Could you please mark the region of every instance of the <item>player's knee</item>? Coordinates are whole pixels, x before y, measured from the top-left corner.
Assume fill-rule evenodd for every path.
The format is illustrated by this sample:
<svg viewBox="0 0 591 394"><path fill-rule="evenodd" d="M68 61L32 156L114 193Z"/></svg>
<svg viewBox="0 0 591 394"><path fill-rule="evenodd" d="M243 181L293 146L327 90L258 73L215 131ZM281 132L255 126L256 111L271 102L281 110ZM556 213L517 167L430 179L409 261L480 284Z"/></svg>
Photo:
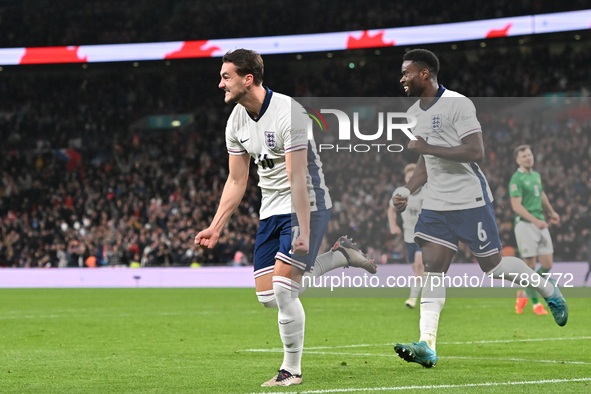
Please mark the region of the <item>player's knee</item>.
<svg viewBox="0 0 591 394"><path fill-rule="evenodd" d="M256 292L259 302L266 308L277 308L277 304L274 292L273 290L269 290L271 291Z"/></svg>

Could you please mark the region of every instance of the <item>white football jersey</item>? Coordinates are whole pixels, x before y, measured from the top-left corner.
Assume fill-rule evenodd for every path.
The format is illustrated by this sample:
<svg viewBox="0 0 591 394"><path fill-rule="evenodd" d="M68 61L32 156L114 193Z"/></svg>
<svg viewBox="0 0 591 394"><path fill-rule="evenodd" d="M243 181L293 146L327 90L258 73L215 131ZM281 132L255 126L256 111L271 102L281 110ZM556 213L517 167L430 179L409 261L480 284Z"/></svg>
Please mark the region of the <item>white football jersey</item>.
<svg viewBox="0 0 591 394"><path fill-rule="evenodd" d="M404 242L409 243L414 243L415 227L422 208L426 187L421 187L416 193L412 194L408 197L406 210L401 213L399 213L402 219L402 226ZM392 194L392 198L399 193L400 188L396 188ZM390 206L395 207L391 198L390 202Z"/></svg>
<svg viewBox="0 0 591 394"><path fill-rule="evenodd" d="M423 155L425 162L428 179L423 208L438 211L447 211L479 207L493 201L492 193L484 175L476 163L462 163L444 159L431 155ZM458 93L447 89L440 85L438 95L428 108L422 108L419 99L407 112L417 117L417 125L412 129L412 133L423 138L428 144L446 147L460 146L463 138L474 133L482 133L481 126L476 116L476 108L470 99Z"/></svg>
<svg viewBox="0 0 591 394"><path fill-rule="evenodd" d="M290 186L287 174L285 157L286 153L308 148L308 170L307 175L308 191L312 211L332 208L332 203L325 182L322 167L311 132L308 134L310 119L301 105L288 96L274 92L267 88L267 93L258 118L254 119L242 105L237 104L230 115L226 127L226 143L228 154L235 155L249 154L258 166L259 186L262 192L262 199L260 211L260 220L275 215L295 213L292 204ZM298 106L302 111L292 111L292 105Z"/></svg>

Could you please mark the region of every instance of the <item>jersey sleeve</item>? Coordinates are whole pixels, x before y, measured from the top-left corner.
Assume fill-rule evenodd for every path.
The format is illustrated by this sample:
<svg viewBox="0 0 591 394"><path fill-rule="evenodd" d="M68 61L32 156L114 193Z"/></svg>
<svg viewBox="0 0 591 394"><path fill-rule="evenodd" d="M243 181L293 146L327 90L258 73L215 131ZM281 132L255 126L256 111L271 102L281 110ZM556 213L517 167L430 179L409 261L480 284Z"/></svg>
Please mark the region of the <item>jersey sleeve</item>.
<svg viewBox="0 0 591 394"><path fill-rule="evenodd" d="M226 146L228 154L235 155L241 155L247 152L244 148L239 142L235 134L233 129L231 119L229 119L226 128L225 132Z"/></svg>
<svg viewBox="0 0 591 394"><path fill-rule="evenodd" d="M311 121L301 105L291 98L291 104L289 109L283 115L281 121L281 131L284 141L285 153L308 148L308 136L309 124Z"/></svg>
<svg viewBox="0 0 591 394"><path fill-rule="evenodd" d="M455 105L456 109L453 120L455 129L460 140L473 133L482 132L481 126L476 115L476 109L472 101L466 97L454 99L456 101Z"/></svg>
<svg viewBox="0 0 591 394"><path fill-rule="evenodd" d="M518 182L518 177L514 175L511 179L509 183L509 196L512 197L522 197L523 195L522 189L519 180Z"/></svg>

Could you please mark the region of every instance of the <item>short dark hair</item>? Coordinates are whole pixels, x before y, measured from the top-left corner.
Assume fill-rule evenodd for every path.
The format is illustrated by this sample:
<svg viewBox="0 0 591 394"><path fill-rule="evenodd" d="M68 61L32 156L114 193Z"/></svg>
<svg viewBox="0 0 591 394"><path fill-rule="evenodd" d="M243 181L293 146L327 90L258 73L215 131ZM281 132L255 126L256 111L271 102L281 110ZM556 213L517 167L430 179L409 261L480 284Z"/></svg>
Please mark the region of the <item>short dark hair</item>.
<svg viewBox="0 0 591 394"><path fill-rule="evenodd" d="M407 52L403 57L403 61L409 61L419 63L421 68L427 68L432 75L436 77L438 73L440 64L438 59L436 55L432 52L428 50L424 49L414 49Z"/></svg>
<svg viewBox="0 0 591 394"><path fill-rule="evenodd" d="M531 149L530 145L524 144L516 147L513 152L515 160L517 158L519 153L525 150L530 149L531 151Z"/></svg>
<svg viewBox="0 0 591 394"><path fill-rule="evenodd" d="M255 84L259 85L263 83L264 65L261 55L253 50L241 49L237 49L232 51L228 51L223 57L223 63L233 63L236 67L236 72L241 76L245 76L249 74L253 75Z"/></svg>

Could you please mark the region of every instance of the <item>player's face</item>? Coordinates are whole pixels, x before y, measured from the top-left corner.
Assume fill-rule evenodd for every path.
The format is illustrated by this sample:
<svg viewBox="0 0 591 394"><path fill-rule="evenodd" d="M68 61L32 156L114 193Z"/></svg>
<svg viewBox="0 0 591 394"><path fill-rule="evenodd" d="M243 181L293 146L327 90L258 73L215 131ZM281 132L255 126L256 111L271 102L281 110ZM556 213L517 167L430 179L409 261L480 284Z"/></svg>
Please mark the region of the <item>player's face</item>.
<svg viewBox="0 0 591 394"><path fill-rule="evenodd" d="M531 149L526 149L524 150L519 152L516 160L518 165L527 169L529 169L533 168L534 162L534 157L532 152Z"/></svg>
<svg viewBox="0 0 591 394"><path fill-rule="evenodd" d="M224 100L227 103L238 103L245 95L247 91L244 82L244 77L240 76L236 71L236 67L233 63L225 62L222 66L220 73L221 79L218 87L226 92Z"/></svg>
<svg viewBox="0 0 591 394"><path fill-rule="evenodd" d="M420 97L424 90L421 77L420 70L416 62L409 61L403 61L401 69L402 77L399 82L403 85L404 90L408 96L413 97Z"/></svg>

